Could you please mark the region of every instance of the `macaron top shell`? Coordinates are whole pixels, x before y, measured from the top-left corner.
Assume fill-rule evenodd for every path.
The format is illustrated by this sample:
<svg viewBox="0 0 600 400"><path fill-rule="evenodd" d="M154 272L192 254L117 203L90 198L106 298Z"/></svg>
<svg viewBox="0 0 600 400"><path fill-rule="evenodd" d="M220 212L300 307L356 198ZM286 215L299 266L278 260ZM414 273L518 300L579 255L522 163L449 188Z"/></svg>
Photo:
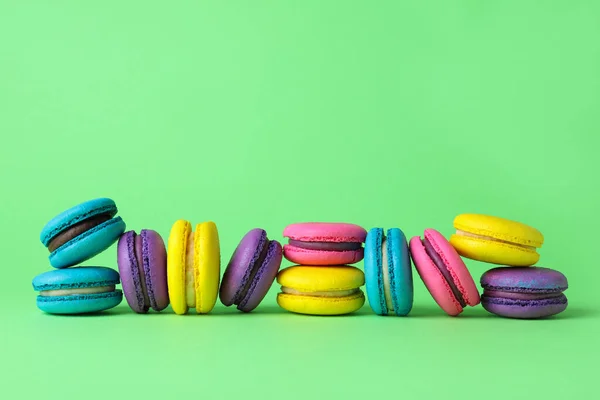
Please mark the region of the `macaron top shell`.
<svg viewBox="0 0 600 400"><path fill-rule="evenodd" d="M49 242L58 234L64 230L77 223L97 215L107 214L113 217L117 212L116 204L113 200L106 198L99 198L82 203L67 210L61 213L48 222L41 231L40 239L45 246L48 246Z"/></svg>
<svg viewBox="0 0 600 400"><path fill-rule="evenodd" d="M278 272L277 281L281 286L292 288L301 292L345 291L358 288L365 283L364 273L360 269L350 266L338 266L325 268L318 266L293 266Z"/></svg>
<svg viewBox="0 0 600 400"><path fill-rule="evenodd" d="M481 236L489 237L504 241L538 248L542 246L544 238L540 231L532 227L522 223L498 217L479 214L461 214L454 218L454 227L458 230Z"/></svg>
<svg viewBox="0 0 600 400"><path fill-rule="evenodd" d="M559 292L565 291L568 287L567 279L561 272L547 268L539 267L526 267L522 268L508 267L498 267L485 272L482 276L480 282L482 287L486 290L496 290L509 292L526 293L538 293L542 292L546 293Z"/></svg>
<svg viewBox="0 0 600 400"><path fill-rule="evenodd" d="M53 270L42 273L35 277L32 282L33 288L37 291L58 290L97 287L110 286L118 284L120 280L118 272L112 269L104 267L73 267L75 268Z"/></svg>
<svg viewBox="0 0 600 400"><path fill-rule="evenodd" d="M366 230L358 225L346 223L333 223L311 222L309 223L298 223L289 225L284 229L283 236L295 240L311 242L355 242L360 243L364 242L367 234Z"/></svg>

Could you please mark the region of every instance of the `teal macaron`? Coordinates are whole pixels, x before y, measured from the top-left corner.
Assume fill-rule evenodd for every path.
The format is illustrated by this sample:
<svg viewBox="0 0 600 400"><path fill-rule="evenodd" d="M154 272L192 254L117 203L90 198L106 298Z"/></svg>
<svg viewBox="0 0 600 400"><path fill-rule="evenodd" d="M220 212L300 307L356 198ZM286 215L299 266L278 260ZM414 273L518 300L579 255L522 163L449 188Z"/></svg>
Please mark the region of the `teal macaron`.
<svg viewBox="0 0 600 400"><path fill-rule="evenodd" d="M413 302L413 284L411 264L407 240L403 232L397 228L387 229L387 237L382 228L373 228L367 234L364 251L364 268L366 284L366 289L370 307L377 315L386 315L407 316L411 310Z"/></svg>
<svg viewBox="0 0 600 400"><path fill-rule="evenodd" d="M114 201L106 198L100 198L85 202L69 209L56 216L44 226L40 235L40 241L50 250L49 260L51 265L56 268L63 268L75 265L96 255L110 247L123 233L126 227L125 222L119 217L115 217L118 211Z"/></svg>
<svg viewBox="0 0 600 400"><path fill-rule="evenodd" d="M44 272L33 279L32 283L34 290L38 291L37 305L40 310L52 314L81 314L101 311L112 308L121 303L123 295L121 290L114 288L120 281L118 272L112 269L104 267L74 267L76 268L61 269Z"/></svg>

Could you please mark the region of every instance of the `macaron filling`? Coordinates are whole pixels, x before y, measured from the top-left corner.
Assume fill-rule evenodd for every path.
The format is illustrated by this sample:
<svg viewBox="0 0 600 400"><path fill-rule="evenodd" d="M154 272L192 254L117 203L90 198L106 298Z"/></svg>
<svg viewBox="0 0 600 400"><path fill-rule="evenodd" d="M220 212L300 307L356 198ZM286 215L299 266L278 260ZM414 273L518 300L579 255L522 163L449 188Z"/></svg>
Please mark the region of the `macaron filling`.
<svg viewBox="0 0 600 400"><path fill-rule="evenodd" d="M151 281L146 279L147 275L149 278L149 262L148 257L144 257L144 246L146 255L147 253L147 247L145 231L142 231L140 235L136 235L134 231L127 238L127 243L128 253L132 271L134 284L136 288L136 297L140 308L146 308L149 304L153 303L153 297L149 296L148 286L151 286ZM152 304L153 308L156 304Z"/></svg>
<svg viewBox="0 0 600 400"><path fill-rule="evenodd" d="M115 291L115 285L111 285L107 286L87 287L64 289L45 290L39 292L39 295L43 297L66 296L74 295L91 294L96 294L110 292Z"/></svg>
<svg viewBox="0 0 600 400"><path fill-rule="evenodd" d="M263 231L259 240L259 243L255 251L252 259L246 270L242 279L241 284L234 296L233 303L234 304L241 306L245 305L249 294L251 294L251 288L255 279L257 274L263 265L267 257L269 248L270 242L267 238L266 232Z"/></svg>
<svg viewBox="0 0 600 400"><path fill-rule="evenodd" d="M540 293L509 292L500 291L496 290L485 290L484 288L483 296L489 297L510 299L517 300L535 300L557 298L563 295L562 292Z"/></svg>
<svg viewBox="0 0 600 400"><path fill-rule="evenodd" d="M332 251L352 251L360 249L362 247L362 243L358 242L340 242L310 241L306 241L291 239L289 239L289 245L300 248L309 250Z"/></svg>
<svg viewBox="0 0 600 400"><path fill-rule="evenodd" d="M450 288L454 296L461 306L461 307L465 307L466 303L464 298L455 283L452 277L451 273L445 264L428 239L426 238L421 240L427 254L437 268L443 276Z"/></svg>
<svg viewBox="0 0 600 400"><path fill-rule="evenodd" d="M324 291L303 291L283 286L281 288L282 292L287 294L317 297L345 297L360 293L360 289L358 288L346 290Z"/></svg>
<svg viewBox="0 0 600 400"><path fill-rule="evenodd" d="M461 230L457 230L455 235L469 237L479 239L492 241L496 242L509 244L515 246L521 247L525 249L535 251L536 248L533 246L524 245L519 243L512 242L488 236L483 235L475 234Z"/></svg>
<svg viewBox="0 0 600 400"><path fill-rule="evenodd" d="M200 281L200 277L196 277L196 270L194 266L194 262L195 254L194 248L195 242L193 232L190 232L186 249L185 276L185 284L186 302L188 307L192 308L196 308L196 290L195 286L196 280Z"/></svg>
<svg viewBox="0 0 600 400"><path fill-rule="evenodd" d="M96 215L81 221L56 234L48 243L47 247L50 252L53 252L57 249L78 236L111 219L112 217L112 213L107 213Z"/></svg>
<svg viewBox="0 0 600 400"><path fill-rule="evenodd" d="M381 267L382 271L383 283L384 294L386 305L388 312L394 312L391 284L390 272L387 241L384 236L382 239L381 253L382 251L382 263Z"/></svg>

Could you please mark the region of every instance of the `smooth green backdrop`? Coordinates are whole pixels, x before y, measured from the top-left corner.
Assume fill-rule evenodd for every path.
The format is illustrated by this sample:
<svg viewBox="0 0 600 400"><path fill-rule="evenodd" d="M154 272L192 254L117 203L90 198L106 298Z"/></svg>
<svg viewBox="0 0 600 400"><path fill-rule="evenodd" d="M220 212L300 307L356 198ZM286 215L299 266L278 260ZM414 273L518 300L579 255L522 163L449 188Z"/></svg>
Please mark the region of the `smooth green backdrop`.
<svg viewBox="0 0 600 400"><path fill-rule="evenodd" d="M600 128L600 4L595 1L316 1L50 1L0 0L0 130L2 281L0 378L2 398L85 399L117 398L206 399L244 398L261 399L578 398L596 393L597 365L600 354L596 249ZM278 241L286 223L305 221L348 221L368 227L401 227L410 238L431 226L450 236L454 215L465 212L488 213L528 223L546 234L539 265L562 270L569 278L569 309L557 318L541 321L496 319L477 306L456 319L444 316L415 274L415 307L409 318L384 318L373 315L367 305L354 316L321 318L286 314L275 305L276 285L255 313L244 315L219 304L210 316L134 315L125 304L98 317L52 317L37 311L30 279L51 267L38 236L43 225L57 213L84 200L103 196L114 198L129 229L153 228L167 238L172 223L179 218L216 221L222 241L222 271L240 238L251 228L263 227ZM116 268L116 247L87 262ZM489 265L467 261L476 281Z"/></svg>

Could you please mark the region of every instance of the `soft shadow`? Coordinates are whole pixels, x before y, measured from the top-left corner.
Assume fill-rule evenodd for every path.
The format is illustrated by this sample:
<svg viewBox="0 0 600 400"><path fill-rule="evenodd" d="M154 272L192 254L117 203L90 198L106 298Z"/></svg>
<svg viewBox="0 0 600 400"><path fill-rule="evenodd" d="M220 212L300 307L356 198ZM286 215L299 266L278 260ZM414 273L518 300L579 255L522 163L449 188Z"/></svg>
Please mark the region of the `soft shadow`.
<svg viewBox="0 0 600 400"><path fill-rule="evenodd" d="M468 307L464 309L462 313L455 317L452 317L445 313L440 307L434 306L413 306L412 311L404 318L446 318L475 319L479 318L480 319L491 318L496 317L480 307L474 308Z"/></svg>
<svg viewBox="0 0 600 400"><path fill-rule="evenodd" d="M566 310L559 314L545 318L540 320L552 320L575 319L585 319L598 318L600 315L600 311L597 309L586 308L580 307L572 307L568 306Z"/></svg>
<svg viewBox="0 0 600 400"><path fill-rule="evenodd" d="M135 314L133 311L127 308L115 308L107 310L80 314L54 314L44 313L43 315L52 317L53 318L59 317L72 318L87 318L100 317L104 317L129 314Z"/></svg>

